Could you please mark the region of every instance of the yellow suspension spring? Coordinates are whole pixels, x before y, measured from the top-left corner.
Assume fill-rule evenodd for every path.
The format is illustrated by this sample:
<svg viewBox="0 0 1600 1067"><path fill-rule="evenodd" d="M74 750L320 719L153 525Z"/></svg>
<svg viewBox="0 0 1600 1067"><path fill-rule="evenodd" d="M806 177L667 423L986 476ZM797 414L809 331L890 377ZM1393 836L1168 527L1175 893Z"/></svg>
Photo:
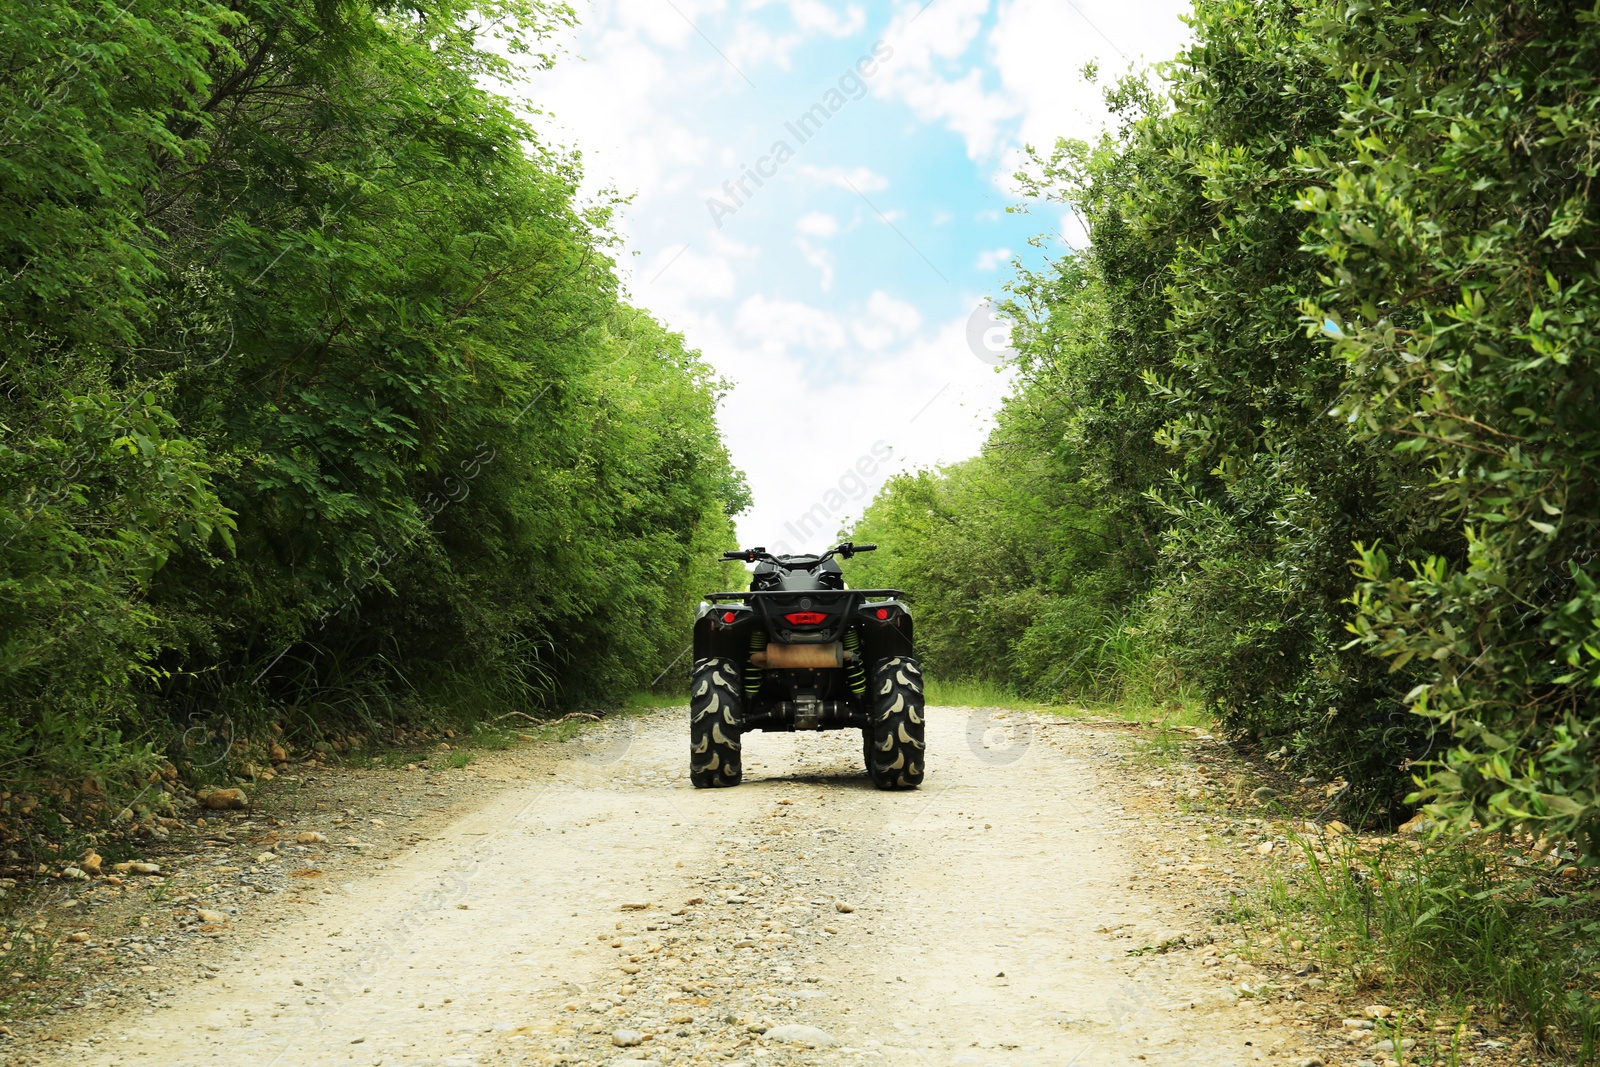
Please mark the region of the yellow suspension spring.
<svg viewBox="0 0 1600 1067"><path fill-rule="evenodd" d="M747 696L755 696L759 693L762 686L764 674L763 670L747 660L744 675L744 691ZM765 649L767 644L767 635L760 628L752 629L750 641L750 651L752 655Z"/></svg>
<svg viewBox="0 0 1600 1067"><path fill-rule="evenodd" d="M854 658L847 662L845 668L848 684L852 693L859 696L866 692L867 684L865 667L860 657L860 638L858 630L847 630L843 638L843 646L846 651L854 654Z"/></svg>

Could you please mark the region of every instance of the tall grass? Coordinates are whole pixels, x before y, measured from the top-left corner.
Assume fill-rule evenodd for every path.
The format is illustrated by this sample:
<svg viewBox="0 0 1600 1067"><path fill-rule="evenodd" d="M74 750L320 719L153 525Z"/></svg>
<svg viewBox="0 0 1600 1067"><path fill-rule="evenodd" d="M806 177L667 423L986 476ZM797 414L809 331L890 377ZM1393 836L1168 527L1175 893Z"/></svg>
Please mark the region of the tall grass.
<svg viewBox="0 0 1600 1067"><path fill-rule="evenodd" d="M929 705L940 706L1002 708L1025 710L1042 709L1045 705L1022 697L1001 684L989 680L945 679L929 675L925 676L925 699Z"/></svg>
<svg viewBox="0 0 1600 1067"><path fill-rule="evenodd" d="M1302 841L1305 868L1276 878L1269 895L1272 908L1284 917L1304 918L1321 932L1314 944L1323 963L1364 989L1409 994L1462 1010L1470 1003L1528 1031L1548 1050L1565 1054L1586 1067L1600 1065L1600 889L1591 878L1563 878L1553 866L1480 838L1443 839L1435 842L1395 841L1362 848L1346 837Z"/></svg>

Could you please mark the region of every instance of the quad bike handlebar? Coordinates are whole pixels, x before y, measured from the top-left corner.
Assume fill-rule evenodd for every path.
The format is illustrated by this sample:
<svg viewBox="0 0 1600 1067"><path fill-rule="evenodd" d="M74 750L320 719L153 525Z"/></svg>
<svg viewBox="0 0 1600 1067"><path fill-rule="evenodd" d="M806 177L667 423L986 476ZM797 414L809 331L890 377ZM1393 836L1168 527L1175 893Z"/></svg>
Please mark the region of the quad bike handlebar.
<svg viewBox="0 0 1600 1067"><path fill-rule="evenodd" d="M723 553L721 557L724 560L752 563L760 561L768 562L782 566L790 557L780 557L767 552L763 546L750 549ZM878 546L871 544L856 545L850 542L845 542L824 552L808 565L813 566L836 555L847 560L857 553L875 551Z"/></svg>

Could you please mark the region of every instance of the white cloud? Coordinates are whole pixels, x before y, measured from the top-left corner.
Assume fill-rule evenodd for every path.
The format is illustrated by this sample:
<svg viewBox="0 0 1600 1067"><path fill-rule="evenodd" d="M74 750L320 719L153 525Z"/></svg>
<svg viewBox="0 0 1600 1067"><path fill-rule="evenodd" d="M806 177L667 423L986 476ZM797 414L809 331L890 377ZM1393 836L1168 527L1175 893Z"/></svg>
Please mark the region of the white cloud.
<svg viewBox="0 0 1600 1067"><path fill-rule="evenodd" d="M904 102L922 121L941 122L964 138L971 159L991 156L998 146L1005 123L1019 114L1021 106L1002 92L985 88L981 66L958 62L978 40L989 0L945 0L927 7L912 3L901 6L884 37L895 52L883 63L871 86L875 95ZM951 75L951 70L965 67L962 73Z"/></svg>
<svg viewBox="0 0 1600 1067"><path fill-rule="evenodd" d="M997 249L980 251L976 264L978 270L987 272L1009 263L1012 257L1012 251L1006 247Z"/></svg>
<svg viewBox="0 0 1600 1067"><path fill-rule="evenodd" d="M832 254L826 248L815 248L803 237L797 237L796 242L802 252L802 257L807 264L818 269L820 275L819 288L826 293L832 289L834 277L834 262Z"/></svg>
<svg viewBox="0 0 1600 1067"><path fill-rule="evenodd" d="M1189 11L1189 0L1072 0L1012 0L1000 3L991 28L984 32L988 0L944 0L926 9L914 1L900 6L885 36L895 51L871 85L875 95L904 103L923 121L940 123L963 138L970 159L997 160L996 183L1006 188L1023 144L1047 150L1059 136L1092 138L1107 121L1101 86L1088 83L1078 73L1093 60L1102 72L1101 85L1135 64L1145 66L1173 55L1189 34L1178 16Z"/></svg>
<svg viewBox="0 0 1600 1067"><path fill-rule="evenodd" d="M850 191L869 192L889 188L888 179L863 166L847 168L837 166L819 167L811 165L801 165L800 172L818 184L835 186Z"/></svg>
<svg viewBox="0 0 1600 1067"><path fill-rule="evenodd" d="M702 18L722 12L726 7L724 0L675 0L670 4L659 3L654 0L617 0L612 6L596 2L587 14L597 24L612 24L627 32L648 37L657 45L677 49L699 41L696 25Z"/></svg>
<svg viewBox="0 0 1600 1067"><path fill-rule="evenodd" d="M682 322L701 314L695 309L708 301L727 300L736 296L737 274L725 256L703 254L691 246L678 246L665 249L646 259L634 274L633 295L653 311L667 317L669 321Z"/></svg>
<svg viewBox="0 0 1600 1067"><path fill-rule="evenodd" d="M739 306L734 317L735 327L741 337L755 342L767 353L787 353L792 346L819 352L835 351L843 347L846 339L844 327L833 313L799 302L772 299L759 294L746 298Z"/></svg>
<svg viewBox="0 0 1600 1067"><path fill-rule="evenodd" d="M853 322L851 327L853 338L864 348L874 351L882 351L894 343L913 337L922 327L922 316L913 305L893 298L881 290L876 290L868 298L866 316Z"/></svg>
<svg viewBox="0 0 1600 1067"><path fill-rule="evenodd" d="M803 235L821 238L832 237L839 229L837 219L833 216L824 212L816 211L811 211L801 217L795 224L796 230Z"/></svg>
<svg viewBox="0 0 1600 1067"><path fill-rule="evenodd" d="M745 541L779 551L817 550L842 526L858 517L881 485L895 473L959 460L977 452L993 423L993 414L1011 383L1010 373L999 374L976 359L965 345L965 315L940 325L935 335L910 337L903 345L863 364L863 373L852 380L822 381L804 379L803 392L789 393L778 382L791 380L792 366L764 365L774 384L761 390L767 398L782 397L801 410L815 413L816 424L829 430L806 437L808 463L771 462L747 468L756 505L738 522ZM793 455L794 420L772 420L769 412L731 411L724 427L735 455ZM893 450L890 460L877 463L861 490L844 477L863 459L886 446ZM827 516L826 529L815 529L818 514ZM811 513L812 524L800 521Z"/></svg>
<svg viewBox="0 0 1600 1067"><path fill-rule="evenodd" d="M862 8L854 4L850 5L842 12L836 12L829 6L816 0L787 0L786 5L798 29L807 32L818 32L834 38L848 37L858 32L865 26L866 16Z"/></svg>

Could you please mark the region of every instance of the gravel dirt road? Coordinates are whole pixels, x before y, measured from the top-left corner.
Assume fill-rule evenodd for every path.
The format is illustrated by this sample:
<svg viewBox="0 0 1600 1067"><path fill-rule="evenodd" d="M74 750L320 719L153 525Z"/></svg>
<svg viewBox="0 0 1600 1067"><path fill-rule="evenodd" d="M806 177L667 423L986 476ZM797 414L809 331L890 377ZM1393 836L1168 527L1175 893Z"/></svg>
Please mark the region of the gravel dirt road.
<svg viewBox="0 0 1600 1067"><path fill-rule="evenodd" d="M430 835L349 876L262 905L256 919L240 920L205 979L189 978L180 997L74 1013L25 1062L122 1065L330 1065L899 1064L923 1067L1306 1063L1304 1033L1236 996L1198 895L1150 889L1162 846L1176 813L1130 807L1125 732L1076 723L1008 721L978 710L930 708L927 783L918 792L877 793L862 771L858 733L749 736L744 786L699 792L687 783L687 733L681 709L613 722L567 744L535 745L490 757L507 776Z"/></svg>

